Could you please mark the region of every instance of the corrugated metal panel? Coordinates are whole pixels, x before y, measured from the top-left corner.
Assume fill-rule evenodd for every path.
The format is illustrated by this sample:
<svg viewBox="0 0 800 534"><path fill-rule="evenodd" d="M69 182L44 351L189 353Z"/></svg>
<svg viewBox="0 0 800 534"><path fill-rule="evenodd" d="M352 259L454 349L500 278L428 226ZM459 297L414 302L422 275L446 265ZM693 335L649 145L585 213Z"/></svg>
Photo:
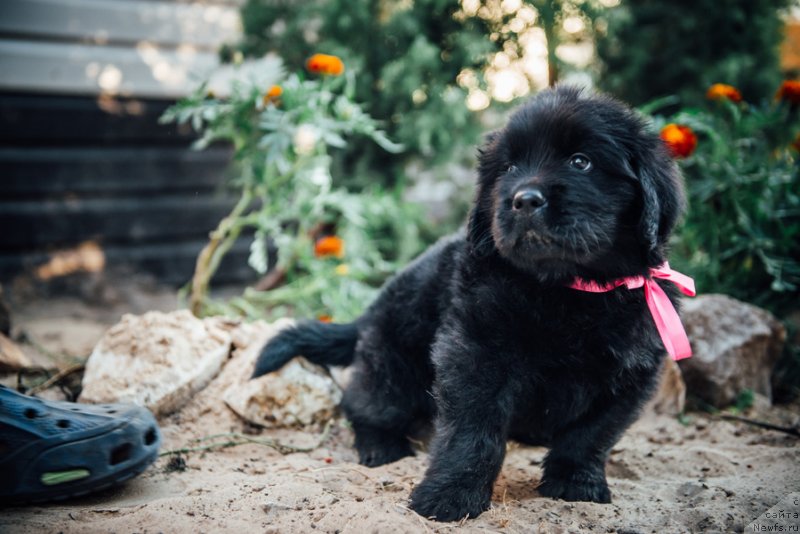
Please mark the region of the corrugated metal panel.
<svg viewBox="0 0 800 534"><path fill-rule="evenodd" d="M219 191L220 179L225 173L230 159L230 149L214 148L199 152L176 147L155 148L151 147L88 147L79 149L33 147L29 148L0 148L0 172L4 176L0 183L0 204L13 200L50 199L63 199L89 195L107 197L131 194L143 195L160 193L164 194L209 195Z"/></svg>
<svg viewBox="0 0 800 534"><path fill-rule="evenodd" d="M218 65L217 50L222 43L236 41L241 32L238 9L229 2L183 3L149 0L1 0L0 6L0 90L92 95L105 94L154 98L176 98L187 94Z"/></svg>
<svg viewBox="0 0 800 534"><path fill-rule="evenodd" d="M23 250L33 243L46 243L53 248L93 239L113 243L140 244L157 241L178 241L200 237L209 230L230 211L231 205L228 199L211 195L187 194L167 195L160 193L156 195L149 195L102 198L83 198L75 196L66 200L39 200L0 202L0 228L14 228L14 232L4 232L2 238L2 248Z"/></svg>
<svg viewBox="0 0 800 534"><path fill-rule="evenodd" d="M82 97L47 94L14 94L0 93L0 146L37 146L41 145L67 147L74 146L91 147L99 145L120 146L156 146L160 148L170 145L188 147L193 138L191 130L187 127L178 128L174 126L158 124L158 119L172 102L160 100L123 99L108 97Z"/></svg>
<svg viewBox="0 0 800 534"><path fill-rule="evenodd" d="M174 47L194 47L207 51L215 52L221 44L236 39L240 32L239 12L236 7L218 2L212 3L182 3L159 1L116 0L3 0L0 4L0 32L9 35L25 35L34 39L79 41L100 44L121 44L135 45L142 41Z"/></svg>
<svg viewBox="0 0 800 534"><path fill-rule="evenodd" d="M195 260L209 233L235 203L223 187L232 151L222 146L198 153L187 148L193 136L172 126L157 125L157 118L169 102L140 100L115 102L121 109L135 110L137 114L113 113L88 97L0 94L0 229L0 281L7 280L45 261L48 251L72 247L85 240L94 240L105 251L109 267L125 262L140 271L149 272L168 283L185 283L191 276ZM236 245L219 278L230 281L254 276L246 264L247 242Z"/></svg>
<svg viewBox="0 0 800 534"><path fill-rule="evenodd" d="M218 64L217 56L213 53L190 49L168 50L145 43L136 48L105 45L65 44L5 39L0 41L0 90L25 91L68 94L101 94L155 98L178 98L187 94L196 87Z"/></svg>
<svg viewBox="0 0 800 534"><path fill-rule="evenodd" d="M162 243L145 244L134 247L125 245L103 244L102 249L108 268L122 266L150 274L163 283L180 286L187 282L193 271L197 256L207 241L199 240L185 241L166 244ZM248 243L243 240L235 244L224 259L214 279L215 283L232 283L253 278L253 271L247 266ZM15 274L22 272L34 272L38 266L45 264L52 257L46 250L32 251L24 255L5 252L0 247L0 281L6 280Z"/></svg>
<svg viewBox="0 0 800 534"><path fill-rule="evenodd" d="M36 267L55 249L74 246L86 239L95 240L104 251L109 268L124 263L169 283L181 284L190 279L196 257L213 228L234 203L223 187L231 152L224 146L200 153L187 149L194 136L187 128L158 124L158 118L175 99L188 93L217 63L216 49L223 41L236 41L238 28L237 0L189 1L137 0L0 0L0 229L0 282ZM232 281L254 276L246 264L247 241L235 244L217 279Z"/></svg>

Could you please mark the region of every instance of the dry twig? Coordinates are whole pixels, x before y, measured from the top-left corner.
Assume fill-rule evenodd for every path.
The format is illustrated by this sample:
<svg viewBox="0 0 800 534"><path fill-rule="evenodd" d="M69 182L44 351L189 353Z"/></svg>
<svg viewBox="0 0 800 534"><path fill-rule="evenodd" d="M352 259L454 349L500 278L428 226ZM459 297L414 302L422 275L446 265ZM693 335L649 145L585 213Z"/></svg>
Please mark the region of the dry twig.
<svg viewBox="0 0 800 534"><path fill-rule="evenodd" d="M34 395L55 385L68 376L76 372L84 371L86 365L82 363L80 364L73 365L60 371L40 384L29 389L26 393L28 395Z"/></svg>
<svg viewBox="0 0 800 534"><path fill-rule="evenodd" d="M284 444L274 440L254 438L240 433L226 433L207 436L193 440L193 442L198 443L215 440L222 438L228 438L227 441L220 442L203 445L189 446L160 452L159 456L223 449L245 444L253 444L262 445L273 449L284 455L299 452L311 452L326 442L329 437L332 424L330 420L326 425L320 438L316 444L310 447L297 447Z"/></svg>
<svg viewBox="0 0 800 534"><path fill-rule="evenodd" d="M717 416L722 419L736 421L763 428L770 430L782 432L796 437L800 437L800 430L796 427L785 427L758 420L743 417L731 414L721 414Z"/></svg>

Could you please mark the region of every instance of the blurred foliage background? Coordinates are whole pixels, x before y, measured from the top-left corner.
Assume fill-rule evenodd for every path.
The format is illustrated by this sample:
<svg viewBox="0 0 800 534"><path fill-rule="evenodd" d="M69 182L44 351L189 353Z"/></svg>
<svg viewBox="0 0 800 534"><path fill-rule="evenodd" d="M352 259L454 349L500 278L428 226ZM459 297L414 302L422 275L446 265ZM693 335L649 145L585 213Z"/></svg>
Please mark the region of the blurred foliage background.
<svg viewBox="0 0 800 534"><path fill-rule="evenodd" d="M483 71L491 54L502 48L502 39L486 39L489 34L499 29L502 22L458 15L461 10L459 2L434 0L410 2L390 2L338 0L299 2L250 1L242 8L246 39L236 48L247 56L259 57L268 52L277 53L287 64L302 65L311 54L321 51L341 57L349 70L357 72L354 99L364 103L366 112L385 124L389 137L405 145L406 151L392 155L366 143L355 141L336 157L337 181L354 188L376 183L392 186L404 180L404 165L411 159L421 159L424 167L449 162L464 146L463 137L475 139L480 129L476 115L465 107L466 91L456 80L465 69L478 74Z"/></svg>
<svg viewBox="0 0 800 534"><path fill-rule="evenodd" d="M736 0L721 2L714 0L680 0L669 2L654 0L627 1L604 13L602 31L598 32L597 49L599 74L597 80L599 87L635 105L641 105L663 96L676 95L680 106L702 106L706 89L714 83L725 83L737 87L748 101L759 103L772 97L782 78L779 66L778 48L783 38L784 21L780 15L790 5L790 0Z"/></svg>
<svg viewBox="0 0 800 534"><path fill-rule="evenodd" d="M658 131L672 123L691 130L691 150L679 155L689 194L689 212L674 238L673 264L697 279L701 293L723 292L767 308L784 318L798 313L800 298L800 210L798 168L800 90L777 93L783 80L797 75L800 53L794 50L794 65L781 65L779 52L788 20L797 19L800 6L793 0L677 0L311 0L248 0L242 9L245 38L222 49L223 60L239 65L264 56L280 58L285 68L271 83L289 86L286 98L261 107L257 104L270 87L262 86L223 102L200 92L177 108L172 120L191 120L210 137L236 142L234 131L242 128L255 133L237 144L238 177L231 184L241 192L257 182L247 213L262 213L244 225L255 232L251 264L261 272L279 270L281 276L227 303L210 303L208 309L256 317L271 313L350 320L362 311L384 279L439 236L461 225L471 200L475 150L484 133L500 125L509 107L542 88L561 81L599 88L640 107ZM302 114L303 100L292 100L292 84L317 83L306 97L310 101L345 99L369 125L368 132L352 124L336 129L338 139L319 137L313 165L331 180L323 190L311 179L302 195L289 189L274 190L262 176L268 136L284 131L280 147L286 161L299 162L296 132L306 124L322 131L348 119L333 112ZM791 397L800 391L800 352L795 341L778 367L780 395ZM336 82L317 79L305 66L309 57L320 52L341 58L345 69ZM313 254L314 244L324 237L341 238L345 252L334 258ZM735 93L710 94L710 86L727 83ZM286 112L285 122L270 124L264 117ZM277 243L277 259L263 256ZM236 121L213 122L229 112ZM309 195L319 202L299 201Z"/></svg>

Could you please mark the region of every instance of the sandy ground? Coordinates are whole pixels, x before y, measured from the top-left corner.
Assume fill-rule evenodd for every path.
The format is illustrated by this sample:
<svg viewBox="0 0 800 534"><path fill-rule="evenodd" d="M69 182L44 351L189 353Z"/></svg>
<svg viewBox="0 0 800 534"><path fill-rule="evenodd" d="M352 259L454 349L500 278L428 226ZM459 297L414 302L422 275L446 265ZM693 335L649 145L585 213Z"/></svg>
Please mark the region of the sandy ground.
<svg viewBox="0 0 800 534"><path fill-rule="evenodd" d="M162 420L163 450L204 447L217 442L245 443L223 448L164 455L145 473L121 487L65 503L2 509L0 532L49 533L113 532L117 533L318 532L332 533L461 532L557 533L576 532L660 533L669 532L743 532L748 524L791 492L800 491L800 440L789 435L691 413L685 425L670 417L648 415L630 429L612 452L607 471L614 502L609 505L556 501L539 496L536 490L545 449L509 443L506 461L495 487L491 509L476 519L448 525L425 520L406 508L409 492L421 478L427 462L426 453L375 469L358 466L352 444L353 436L346 423L337 418L325 428L274 431L252 428L237 417L220 400L225 371L179 412ZM79 305L61 302L38 311L27 309L18 315L18 328L25 328L37 342L81 355L81 343L89 348L104 326L119 317L81 312ZM759 408L748 416L796 426L800 410L795 407ZM310 450L306 452L278 451L270 444Z"/></svg>

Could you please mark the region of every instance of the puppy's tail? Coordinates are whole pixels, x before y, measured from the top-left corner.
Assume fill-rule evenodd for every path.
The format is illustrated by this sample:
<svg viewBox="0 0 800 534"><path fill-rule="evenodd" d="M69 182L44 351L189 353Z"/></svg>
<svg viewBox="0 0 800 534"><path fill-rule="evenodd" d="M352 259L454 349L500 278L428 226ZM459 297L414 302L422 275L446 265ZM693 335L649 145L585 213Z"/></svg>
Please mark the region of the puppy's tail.
<svg viewBox="0 0 800 534"><path fill-rule="evenodd" d="M353 361L358 332L356 323L344 324L323 323L316 321L306 321L281 331L267 343L257 360L252 378L271 372L280 368L295 356L303 356L311 362L322 365L335 365L344 366L349 364Z"/></svg>

